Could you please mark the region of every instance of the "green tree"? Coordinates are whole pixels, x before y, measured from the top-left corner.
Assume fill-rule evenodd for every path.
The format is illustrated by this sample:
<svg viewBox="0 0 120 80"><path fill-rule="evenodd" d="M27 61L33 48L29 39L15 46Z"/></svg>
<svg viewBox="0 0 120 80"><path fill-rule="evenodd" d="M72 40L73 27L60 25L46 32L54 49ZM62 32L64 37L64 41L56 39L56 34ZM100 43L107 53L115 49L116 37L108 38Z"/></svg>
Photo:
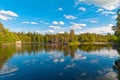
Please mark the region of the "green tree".
<svg viewBox="0 0 120 80"><path fill-rule="evenodd" d="M119 37L120 35L120 8L117 13L117 17L116 22L117 20L116 26L113 26L113 30L115 31L115 35Z"/></svg>
<svg viewBox="0 0 120 80"><path fill-rule="evenodd" d="M115 35L117 38L116 42L117 42L119 46L120 44L120 8L117 12L117 19L116 20L117 22L115 26L113 26L113 30L115 31Z"/></svg>
<svg viewBox="0 0 120 80"><path fill-rule="evenodd" d="M70 36L69 39L70 37L70 42L75 42L75 37L74 30L71 30L70 32Z"/></svg>
<svg viewBox="0 0 120 80"><path fill-rule="evenodd" d="M3 32L5 30L3 25L0 21L0 32Z"/></svg>
<svg viewBox="0 0 120 80"><path fill-rule="evenodd" d="M47 43L48 43L48 35L46 33L44 37L44 42Z"/></svg>

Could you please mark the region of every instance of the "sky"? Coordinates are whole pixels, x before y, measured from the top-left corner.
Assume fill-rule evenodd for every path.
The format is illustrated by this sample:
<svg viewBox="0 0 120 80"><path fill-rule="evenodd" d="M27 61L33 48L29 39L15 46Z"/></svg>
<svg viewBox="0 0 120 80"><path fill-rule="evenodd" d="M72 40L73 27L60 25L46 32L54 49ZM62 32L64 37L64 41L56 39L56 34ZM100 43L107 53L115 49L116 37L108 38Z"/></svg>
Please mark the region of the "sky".
<svg viewBox="0 0 120 80"><path fill-rule="evenodd" d="M7 0L0 0L0 23L1 21L4 25L6 29L7 27L10 31L19 32L23 31L26 32L30 32L28 31L42 33L42 34L47 33L61 33L68 32L72 29L76 31L74 32L77 34L89 32L90 33L106 34L107 33L114 33L114 31L112 31L111 27L116 24L116 19L117 15L116 13L119 8L120 4L120 0L11 0L13 1Z"/></svg>

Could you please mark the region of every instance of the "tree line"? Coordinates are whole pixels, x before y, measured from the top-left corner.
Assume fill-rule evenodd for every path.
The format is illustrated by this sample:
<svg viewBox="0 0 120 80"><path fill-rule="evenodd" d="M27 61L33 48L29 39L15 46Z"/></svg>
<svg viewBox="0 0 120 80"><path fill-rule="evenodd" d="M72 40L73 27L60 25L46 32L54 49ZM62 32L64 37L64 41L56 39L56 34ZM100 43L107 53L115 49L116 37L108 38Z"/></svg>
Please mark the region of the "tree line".
<svg viewBox="0 0 120 80"><path fill-rule="evenodd" d="M52 34L46 34L48 33L44 34L40 34L36 32L31 33L33 32L24 33L26 32L10 32L7 28L6 30L1 22L0 24L0 44L2 44L15 43L17 41L21 40L23 42L31 42L29 43L34 42L44 43L59 44L65 44L74 43L89 42L114 42L116 40L116 36L115 36L111 34L101 35L103 34L88 33L78 34L80 35L75 34L74 30L71 30L70 33L67 33L67 32L60 34L62 33Z"/></svg>
<svg viewBox="0 0 120 80"><path fill-rule="evenodd" d="M36 32L32 33L32 32L25 33L23 32L15 33L19 38L22 42L37 42L44 43L59 44L65 44L74 43L79 42L77 43L88 42L113 42L117 39L116 38L114 35L110 34L103 35L101 34L87 33L76 35L74 32L74 30L71 30L70 33L64 32L66 33L60 34L62 33L52 34L43 34L45 35L41 34L40 34Z"/></svg>

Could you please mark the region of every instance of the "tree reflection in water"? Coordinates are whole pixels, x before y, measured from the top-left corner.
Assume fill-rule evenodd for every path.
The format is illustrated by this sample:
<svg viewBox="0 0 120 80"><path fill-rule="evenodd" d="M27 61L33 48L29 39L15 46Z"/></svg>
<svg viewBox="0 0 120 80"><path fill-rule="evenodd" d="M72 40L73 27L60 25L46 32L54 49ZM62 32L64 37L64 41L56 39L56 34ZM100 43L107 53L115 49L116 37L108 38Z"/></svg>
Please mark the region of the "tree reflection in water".
<svg viewBox="0 0 120 80"><path fill-rule="evenodd" d="M108 49L108 51L111 47L110 45L106 46L102 45L97 45L93 46L89 45L75 46L61 45L46 45L32 44L21 44L23 45L10 46L2 48L0 48L0 68L2 67L5 62L9 60L12 56L16 54L23 55L25 54L23 53L28 53L29 55L34 54L36 55L41 52L44 51L47 53L48 52L57 50L55 51L58 51L63 52L64 56L68 56L69 54L73 59L77 50L89 52L98 51L104 48Z"/></svg>
<svg viewBox="0 0 120 80"><path fill-rule="evenodd" d="M117 73L118 74L117 78L118 76L118 80L120 80L120 59L119 59L115 61L113 68ZM120 48L115 49L117 50L120 55Z"/></svg>

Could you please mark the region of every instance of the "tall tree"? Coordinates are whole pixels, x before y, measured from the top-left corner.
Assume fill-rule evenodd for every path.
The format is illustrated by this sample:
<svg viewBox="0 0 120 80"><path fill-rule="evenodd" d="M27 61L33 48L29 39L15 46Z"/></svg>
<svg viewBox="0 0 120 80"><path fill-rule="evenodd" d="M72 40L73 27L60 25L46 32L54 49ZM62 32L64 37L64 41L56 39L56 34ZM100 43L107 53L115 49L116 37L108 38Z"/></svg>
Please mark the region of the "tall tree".
<svg viewBox="0 0 120 80"><path fill-rule="evenodd" d="M118 36L120 36L120 8L117 12L117 17L116 22L117 20L116 26L113 27L114 32L115 30L115 35Z"/></svg>
<svg viewBox="0 0 120 80"><path fill-rule="evenodd" d="M69 35L66 31L64 34L63 32L63 36L64 44L68 44L69 42Z"/></svg>
<svg viewBox="0 0 120 80"><path fill-rule="evenodd" d="M0 32L3 32L5 30L3 25L0 21Z"/></svg>
<svg viewBox="0 0 120 80"><path fill-rule="evenodd" d="M75 37L74 30L71 30L70 33L70 42L74 42L75 41Z"/></svg>

